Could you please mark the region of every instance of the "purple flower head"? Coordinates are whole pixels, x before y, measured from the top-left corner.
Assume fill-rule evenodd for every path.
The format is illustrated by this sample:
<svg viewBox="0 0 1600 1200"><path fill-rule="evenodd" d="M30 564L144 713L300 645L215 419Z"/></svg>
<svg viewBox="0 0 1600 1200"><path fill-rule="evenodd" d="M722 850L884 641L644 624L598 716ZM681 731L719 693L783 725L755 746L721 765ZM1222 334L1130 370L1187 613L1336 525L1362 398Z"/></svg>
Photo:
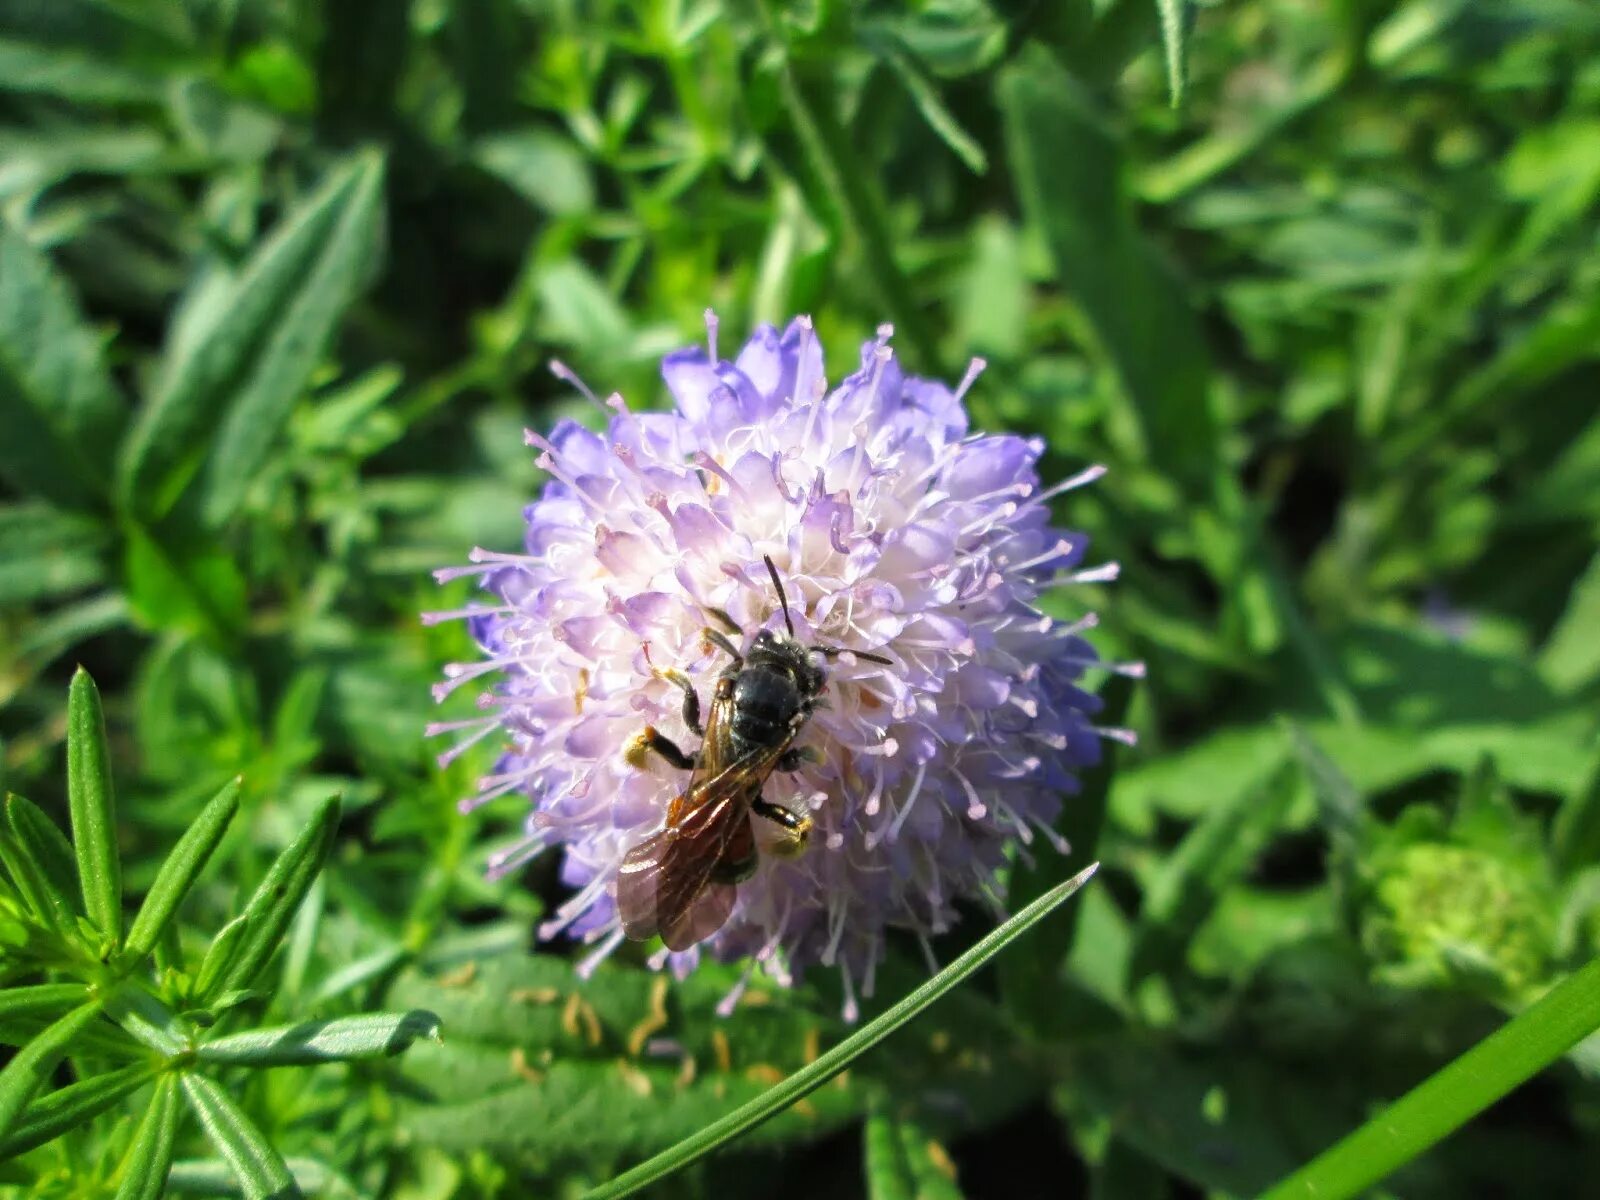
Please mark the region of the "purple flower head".
<svg viewBox="0 0 1600 1200"><path fill-rule="evenodd" d="M676 351L662 364L674 411L636 413L612 395L604 435L564 420L547 437L526 434L550 480L529 509L522 553L472 552L472 566L438 572L440 580L475 574L492 600L443 617L467 617L484 658L447 667L439 697L470 680L492 679L478 720L432 726L466 733L456 750L499 730L510 746L469 806L513 791L531 798L525 840L490 864L505 872L552 844L563 847L562 879L576 890L539 931L596 943L589 968L623 939L615 901L617 869L628 850L659 828L688 775L651 756L641 767L622 752L647 723L692 753L699 743L680 717L682 692L655 669L682 670L706 699L727 658L702 637L713 609L730 615L747 637L784 623L762 556L775 560L800 640L882 655L892 666L845 655L827 661L826 701L798 735L815 760L767 780L764 797L814 820L808 851L795 858L763 853L725 925L698 946L651 960L687 973L703 953L755 963L780 983L810 964L839 965L853 1012L855 981L869 994L888 928L904 928L925 939L950 927L958 899L1000 903L1007 846L1043 839L1065 850L1053 824L1081 769L1099 758L1098 700L1077 685L1097 656L1082 636L1094 617L1060 624L1035 607L1043 589L1114 578L1115 566L1082 568L1086 538L1050 526L1049 499L1101 475L1096 467L1047 489L1039 486L1040 440L970 433L962 398L983 365L977 360L957 388L903 374L883 330L864 346L860 368L830 390L810 320L758 329L731 363L716 356L716 325L708 313L709 347ZM758 846L770 846L778 829L754 820Z"/></svg>

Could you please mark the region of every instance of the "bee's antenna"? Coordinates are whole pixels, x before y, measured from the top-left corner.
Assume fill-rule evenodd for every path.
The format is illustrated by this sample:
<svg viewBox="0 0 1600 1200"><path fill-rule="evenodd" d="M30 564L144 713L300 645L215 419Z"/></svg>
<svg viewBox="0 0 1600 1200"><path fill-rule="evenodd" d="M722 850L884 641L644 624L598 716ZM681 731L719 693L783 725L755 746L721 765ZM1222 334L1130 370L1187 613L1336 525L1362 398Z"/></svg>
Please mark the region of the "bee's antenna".
<svg viewBox="0 0 1600 1200"><path fill-rule="evenodd" d="M770 556L763 554L763 559L781 603L788 635L792 640L795 636L795 632L788 606L785 592L776 568Z"/></svg>

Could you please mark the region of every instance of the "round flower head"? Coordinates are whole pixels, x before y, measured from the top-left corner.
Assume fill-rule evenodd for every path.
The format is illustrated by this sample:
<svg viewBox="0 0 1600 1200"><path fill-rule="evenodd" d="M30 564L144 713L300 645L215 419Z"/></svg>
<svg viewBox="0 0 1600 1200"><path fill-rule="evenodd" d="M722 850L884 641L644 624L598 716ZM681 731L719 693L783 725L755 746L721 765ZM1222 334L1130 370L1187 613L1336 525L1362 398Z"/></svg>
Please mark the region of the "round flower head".
<svg viewBox="0 0 1600 1200"><path fill-rule="evenodd" d="M983 364L976 361L958 387L904 375L888 345L888 327L864 347L860 369L830 390L810 320L759 329L731 363L716 356L716 322L708 315L709 346L672 353L662 365L674 410L636 413L612 395L604 435L564 420L546 437L526 434L551 480L529 508L523 553L472 552L472 566L438 572L441 580L475 573L494 601L430 618L467 617L485 658L449 667L435 694L490 676L481 719L431 727L466 732L461 748L499 729L510 746L471 804L516 791L531 798L525 840L490 863L507 871L549 845L563 847L562 879L576 890L539 932L597 943L586 970L623 940L615 896L623 856L659 828L690 776L657 757L626 753L648 724L693 754L700 743L681 717L682 691L662 671L682 671L706 702L729 657L704 637L726 614L744 633L728 636L742 650L759 630L783 631L784 615L762 557L774 560L800 642L840 647L847 653L813 661L826 672L825 701L797 733L808 761L768 778L762 796L815 822L804 855L761 854L725 925L698 946L651 960L684 974L705 950L724 960L748 957L781 983L809 964L839 965L853 1016L855 980L869 992L888 928L905 928L924 940L954 922L957 901L977 899L999 909L1007 847L1043 838L1065 850L1052 826L1081 769L1099 759L1098 701L1076 683L1097 658L1080 635L1094 619L1060 624L1035 607L1043 589L1115 577L1115 567L1081 569L1085 538L1051 527L1048 500L1101 474L1095 467L1050 488L1039 487L1040 440L970 433L962 398ZM754 817L757 848L776 849L781 828Z"/></svg>

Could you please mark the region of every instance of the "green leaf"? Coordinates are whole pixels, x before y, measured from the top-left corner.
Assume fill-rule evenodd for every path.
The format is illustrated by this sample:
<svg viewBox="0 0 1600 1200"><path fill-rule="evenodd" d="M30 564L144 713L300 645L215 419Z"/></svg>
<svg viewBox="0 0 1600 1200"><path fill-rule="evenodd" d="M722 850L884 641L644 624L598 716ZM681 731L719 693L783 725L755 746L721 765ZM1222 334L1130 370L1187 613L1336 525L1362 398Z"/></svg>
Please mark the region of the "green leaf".
<svg viewBox="0 0 1600 1200"><path fill-rule="evenodd" d="M88 1122L149 1081L155 1075L155 1067L149 1063L136 1063L119 1069L94 1076L47 1094L30 1105L0 1146L0 1159L20 1155Z"/></svg>
<svg viewBox="0 0 1600 1200"><path fill-rule="evenodd" d="M20 1016L33 1017L62 1013L82 1003L88 995L86 986L80 983L46 984L0 989L0 1022Z"/></svg>
<svg viewBox="0 0 1600 1200"><path fill-rule="evenodd" d="M21 1048L0 1072L0 1140L10 1135L27 1105L64 1056L72 1040L100 1015L99 1002L90 1001L62 1017Z"/></svg>
<svg viewBox="0 0 1600 1200"><path fill-rule="evenodd" d="M248 1200L280 1200L301 1194L284 1160L268 1142L265 1136L229 1095L206 1077L186 1073L180 1077L184 1093L217 1151L228 1164Z"/></svg>
<svg viewBox="0 0 1600 1200"><path fill-rule="evenodd" d="M915 1200L914 1186L905 1157L897 1121L885 1115L873 1115L864 1123L864 1168L869 1200Z"/></svg>
<svg viewBox="0 0 1600 1200"><path fill-rule="evenodd" d="M277 949L292 918L331 851L339 822L340 808L338 797L329 798L317 811L308 826L276 859L245 909L242 935L227 967L215 985L201 994L208 1000L221 992L248 988Z"/></svg>
<svg viewBox="0 0 1600 1200"><path fill-rule="evenodd" d="M132 958L141 958L150 953L221 841L238 808L241 779L236 777L224 786L195 819L163 862L128 931L125 952Z"/></svg>
<svg viewBox="0 0 1600 1200"><path fill-rule="evenodd" d="M214 642L225 640L243 625L247 609L246 584L235 558L213 540L177 517L150 529L130 520L125 526L125 583L130 610L146 628L155 631L185 631L201 635Z"/></svg>
<svg viewBox="0 0 1600 1200"><path fill-rule="evenodd" d="M914 61L890 44L874 47L905 88L927 124L973 173L983 176L988 170L988 159L983 147L959 122L944 104L936 88Z"/></svg>
<svg viewBox="0 0 1600 1200"><path fill-rule="evenodd" d="M972 974L1071 897L1095 872L1094 864L1028 905L895 1005L815 1060L738 1110L710 1124L673 1147L590 1192L588 1200L603 1200L628 1195L675 1173L814 1091Z"/></svg>
<svg viewBox="0 0 1600 1200"><path fill-rule="evenodd" d="M20 233L0 224L0 474L22 493L36 495L66 508L101 507L106 495L111 456L120 434L123 406L104 364L101 339L85 326L72 298L50 264Z"/></svg>
<svg viewBox="0 0 1600 1200"><path fill-rule="evenodd" d="M200 1059L212 1062L260 1066L305 1065L340 1060L390 1056L403 1052L419 1037L439 1041L440 1021L432 1012L420 1011L401 1013L378 1013L244 1032L203 1044L196 1053Z"/></svg>
<svg viewBox="0 0 1600 1200"><path fill-rule="evenodd" d="M1367 814L1361 792L1300 725L1290 724L1290 739L1293 752L1310 780L1321 823L1327 831L1331 847L1347 866L1353 865L1363 843Z"/></svg>
<svg viewBox="0 0 1600 1200"><path fill-rule="evenodd" d="M1538 663L1541 675L1560 691L1576 691L1600 678L1600 637L1595 636L1600 627L1600 554L1596 554L1573 586L1561 616L1539 653Z"/></svg>
<svg viewBox="0 0 1600 1200"><path fill-rule="evenodd" d="M944 1147L913 1120L879 1115L870 1118L866 1124L866 1174L870 1200L962 1200L962 1192L956 1180L954 1165Z"/></svg>
<svg viewBox="0 0 1600 1200"><path fill-rule="evenodd" d="M174 1075L168 1074L158 1080L149 1104L119 1169L120 1182L114 1200L160 1200L165 1191L164 1185L172 1162L179 1111L177 1098L178 1082Z"/></svg>
<svg viewBox="0 0 1600 1200"><path fill-rule="evenodd" d="M71 681L68 704L67 751L67 783L72 832L80 886L87 916L115 943L120 941L122 930L122 898L121 865L116 842L116 811L104 717L99 692L89 674L80 667Z"/></svg>
<svg viewBox="0 0 1600 1200"><path fill-rule="evenodd" d="M1173 967L1183 956L1197 931L1214 910L1224 889L1241 879L1282 821L1296 793L1301 771L1293 764L1280 769L1262 788L1241 794L1230 803L1214 810L1191 830L1163 864L1145 892L1130 968L1133 983L1152 973Z"/></svg>
<svg viewBox="0 0 1600 1200"><path fill-rule="evenodd" d="M1057 830L1071 848L1063 856L1047 843L1033 846L1034 865L1019 863L1012 872L1006 898L1013 907L1027 904L1066 878L1074 865L1095 860L1113 786L1120 750L1117 742L1104 740L1101 761L1083 773L1080 792L1064 804ZM1057 942L1026 955L1010 955L996 966L1008 1007L1015 1016L1038 1032L1057 1026L1062 1015L1059 992L1060 967L1073 948L1083 905L1075 905L1062 915ZM1097 719L1110 727L1121 725L1131 699L1135 681L1118 675L1107 682L1102 695L1104 706Z"/></svg>
<svg viewBox="0 0 1600 1200"><path fill-rule="evenodd" d="M103 582L106 574L103 552L111 537L105 524L89 516L64 512L39 503L0 506L0 605L19 605L73 594Z"/></svg>
<svg viewBox="0 0 1600 1200"><path fill-rule="evenodd" d="M1186 292L1158 258L1139 228L1121 149L1072 79L1040 47L1031 47L1000 75L999 96L1016 183L1030 223L1041 232L1053 256L1058 281L1087 319L1104 354L1117 373L1142 427L1144 448L1150 459L1195 490L1209 486L1217 460L1218 430L1207 390L1212 367L1197 317L1189 306Z"/></svg>
<svg viewBox="0 0 1600 1200"><path fill-rule="evenodd" d="M241 914L225 924L212 939L195 975L194 994L209 1003L217 999L222 991L222 980L235 958L249 927L249 920L247 914Z"/></svg>
<svg viewBox="0 0 1600 1200"><path fill-rule="evenodd" d="M1393 1171L1423 1153L1500 1098L1556 1060L1600 1027L1600 960L1571 975L1526 1010L1378 1114L1347 1137L1264 1194L1263 1200L1340 1200L1361 1195Z"/></svg>
<svg viewBox="0 0 1600 1200"><path fill-rule="evenodd" d="M1189 7L1188 0L1155 0L1160 20L1162 41L1164 50L1171 102L1174 108L1182 103L1187 82L1187 22Z"/></svg>
<svg viewBox="0 0 1600 1200"><path fill-rule="evenodd" d="M192 1031L165 1002L134 981L127 981L113 990L103 1003L105 1015L141 1044L148 1047L164 1058L172 1059L184 1054L190 1047Z"/></svg>
<svg viewBox="0 0 1600 1200"><path fill-rule="evenodd" d="M297 204L221 294L200 297L171 346L153 397L130 434L117 480L123 504L152 518L162 518L191 484L197 483L201 516L212 528L224 524L238 506L325 351L340 318L371 272L377 250L384 164L376 154L361 154L330 170L317 190Z"/></svg>
<svg viewBox="0 0 1600 1200"><path fill-rule="evenodd" d="M587 160L570 141L545 129L530 128L499 133L479 139L473 149L473 157L480 166L498 177L532 203L554 217L587 214L594 207L594 188Z"/></svg>
<svg viewBox="0 0 1600 1200"><path fill-rule="evenodd" d="M1600 741L1593 745L1589 767L1585 777L1568 795L1557 812L1552 825L1551 854L1557 869L1566 874L1600 862Z"/></svg>
<svg viewBox="0 0 1600 1200"><path fill-rule="evenodd" d="M15 794L8 794L5 803L6 830L0 834L0 855L24 899L40 918L65 934L75 937L78 911L74 898L78 890L71 847L54 822L32 803Z"/></svg>

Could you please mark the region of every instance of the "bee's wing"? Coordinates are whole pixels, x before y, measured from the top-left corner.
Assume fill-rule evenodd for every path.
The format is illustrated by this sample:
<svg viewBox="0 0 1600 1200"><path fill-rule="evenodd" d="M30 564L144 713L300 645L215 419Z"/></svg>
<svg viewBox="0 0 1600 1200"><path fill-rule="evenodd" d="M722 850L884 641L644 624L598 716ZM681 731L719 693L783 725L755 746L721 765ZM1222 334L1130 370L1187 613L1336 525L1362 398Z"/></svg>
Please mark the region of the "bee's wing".
<svg viewBox="0 0 1600 1200"><path fill-rule="evenodd" d="M692 783L689 791L674 800L667 825L629 850L619 871L616 896L625 936L641 940L660 932L669 947L678 951L710 936L726 921L737 894L733 885L710 883L714 869L733 848L747 854L749 806L775 764L780 749L765 748L729 765L708 778Z"/></svg>
<svg viewBox="0 0 1600 1200"><path fill-rule="evenodd" d="M711 936L725 923L735 903L737 890L733 884L715 883L704 887L689 909L676 920L662 928L661 934L667 947L675 951L682 951Z"/></svg>

